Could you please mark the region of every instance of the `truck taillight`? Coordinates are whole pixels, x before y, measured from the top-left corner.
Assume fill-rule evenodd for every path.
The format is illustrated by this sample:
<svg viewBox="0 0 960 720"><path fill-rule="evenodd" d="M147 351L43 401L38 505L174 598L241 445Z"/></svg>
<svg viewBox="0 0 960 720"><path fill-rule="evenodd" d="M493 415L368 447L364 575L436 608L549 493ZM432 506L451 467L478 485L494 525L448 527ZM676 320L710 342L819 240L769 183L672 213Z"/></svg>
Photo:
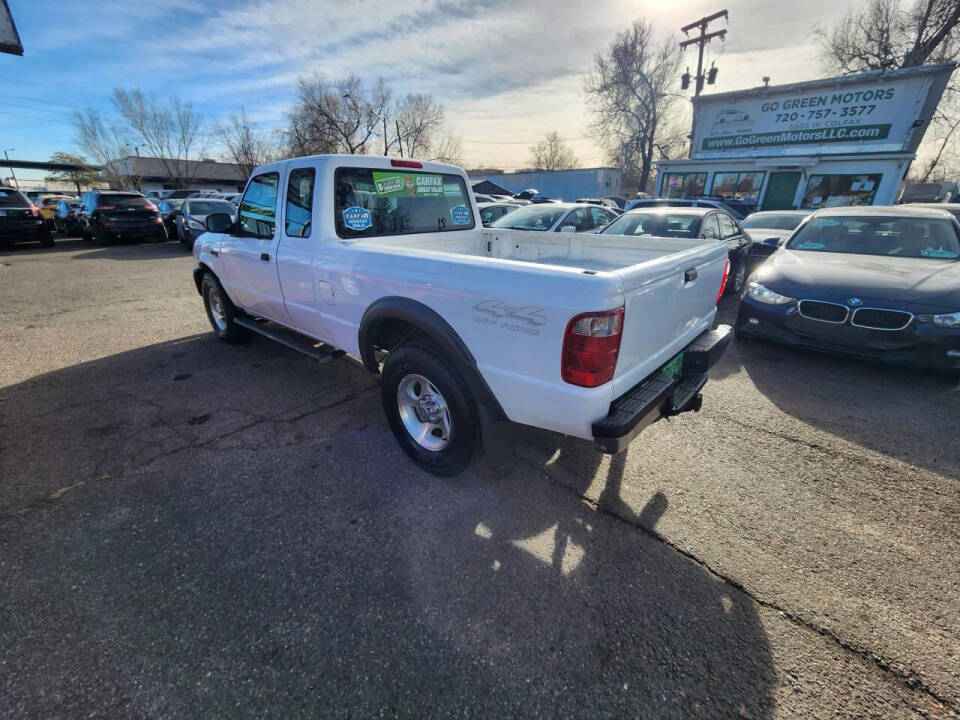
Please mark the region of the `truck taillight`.
<svg viewBox="0 0 960 720"><path fill-rule="evenodd" d="M395 167L418 168L423 168L422 163L418 161L398 159L391 159L391 165Z"/></svg>
<svg viewBox="0 0 960 720"><path fill-rule="evenodd" d="M614 375L621 342L624 313L624 307L608 311L583 313L572 318L568 324L564 339L562 355L562 377L565 382L585 387L597 387L611 380Z"/></svg>
<svg viewBox="0 0 960 720"><path fill-rule="evenodd" d="M39 208L35 205L31 205L30 208L31 212L34 217L39 217Z"/></svg>
<svg viewBox="0 0 960 720"><path fill-rule="evenodd" d="M729 258L727 258L720 287L717 298L717 304L719 304L720 300L723 296L728 278L730 266Z"/></svg>

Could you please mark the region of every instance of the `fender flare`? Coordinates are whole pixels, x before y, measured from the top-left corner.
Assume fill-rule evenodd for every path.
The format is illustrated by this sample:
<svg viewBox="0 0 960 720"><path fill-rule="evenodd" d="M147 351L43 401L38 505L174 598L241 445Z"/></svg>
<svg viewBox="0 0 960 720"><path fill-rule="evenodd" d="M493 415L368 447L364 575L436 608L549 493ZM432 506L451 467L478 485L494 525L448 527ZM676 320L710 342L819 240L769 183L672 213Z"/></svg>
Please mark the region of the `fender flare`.
<svg viewBox="0 0 960 720"><path fill-rule="evenodd" d="M401 320L415 327L434 342L453 363L463 378L480 410L492 415L492 419L506 421L507 416L477 367L475 358L457 333L437 312L420 302L402 297L388 296L375 301L366 310L361 321L358 333L359 349L364 366L371 372L379 372L373 345L370 339L381 321L393 319Z"/></svg>

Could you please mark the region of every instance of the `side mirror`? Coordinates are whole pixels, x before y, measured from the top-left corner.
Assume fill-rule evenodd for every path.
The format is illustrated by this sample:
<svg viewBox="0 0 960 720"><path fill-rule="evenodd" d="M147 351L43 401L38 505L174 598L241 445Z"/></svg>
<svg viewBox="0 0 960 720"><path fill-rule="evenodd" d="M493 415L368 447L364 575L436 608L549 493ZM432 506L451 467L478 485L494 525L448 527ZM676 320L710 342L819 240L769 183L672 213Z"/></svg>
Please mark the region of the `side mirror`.
<svg viewBox="0 0 960 720"><path fill-rule="evenodd" d="M215 233L230 233L234 225L234 220L232 216L226 213L214 213L206 217L205 224L207 231Z"/></svg>
<svg viewBox="0 0 960 720"><path fill-rule="evenodd" d="M560 232L569 233L575 233L577 229L575 225L565 225L560 228Z"/></svg>

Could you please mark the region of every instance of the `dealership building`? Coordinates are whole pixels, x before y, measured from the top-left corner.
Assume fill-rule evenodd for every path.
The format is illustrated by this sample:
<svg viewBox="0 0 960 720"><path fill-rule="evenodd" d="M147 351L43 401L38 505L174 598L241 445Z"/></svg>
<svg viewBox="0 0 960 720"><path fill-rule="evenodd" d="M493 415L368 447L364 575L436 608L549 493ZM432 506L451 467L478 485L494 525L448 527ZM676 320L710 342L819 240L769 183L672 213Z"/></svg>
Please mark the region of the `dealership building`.
<svg viewBox="0 0 960 720"><path fill-rule="evenodd" d="M888 71L873 71L856 75L694 97L690 158L658 162L657 196L665 197L717 196L753 209L768 210L893 203L955 65L949 63Z"/></svg>

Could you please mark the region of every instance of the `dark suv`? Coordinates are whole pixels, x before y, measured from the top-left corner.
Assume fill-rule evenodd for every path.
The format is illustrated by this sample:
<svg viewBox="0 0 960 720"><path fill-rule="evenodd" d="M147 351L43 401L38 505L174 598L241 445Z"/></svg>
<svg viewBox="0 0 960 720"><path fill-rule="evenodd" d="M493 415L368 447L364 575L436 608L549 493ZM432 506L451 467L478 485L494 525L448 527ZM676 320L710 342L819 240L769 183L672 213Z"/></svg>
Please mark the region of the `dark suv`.
<svg viewBox="0 0 960 720"><path fill-rule="evenodd" d="M157 206L140 193L96 190L85 194L82 199L83 206L78 222L82 236L86 240L96 239L97 244L102 245L114 240L133 238L164 242L169 238Z"/></svg>
<svg viewBox="0 0 960 720"><path fill-rule="evenodd" d="M0 186L0 244L9 244L26 241L39 241L42 246L48 247L54 244L53 236L39 212L39 208L28 200L19 190L8 187Z"/></svg>

